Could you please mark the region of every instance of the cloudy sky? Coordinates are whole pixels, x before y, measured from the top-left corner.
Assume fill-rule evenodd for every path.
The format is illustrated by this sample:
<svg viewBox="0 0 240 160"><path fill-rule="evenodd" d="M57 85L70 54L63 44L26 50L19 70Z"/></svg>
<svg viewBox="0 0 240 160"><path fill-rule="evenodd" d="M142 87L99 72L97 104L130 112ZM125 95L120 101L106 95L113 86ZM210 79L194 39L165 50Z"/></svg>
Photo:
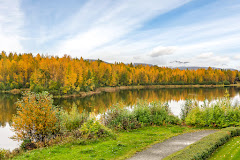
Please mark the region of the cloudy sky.
<svg viewBox="0 0 240 160"><path fill-rule="evenodd" d="M27 52L61 56L65 54L69 54L73 57L79 57L96 59L97 58L110 62L121 61L127 63L147 63L156 64L162 66L208 66L240 69L240 0L50 0L0 0L0 51L23 53Z"/></svg>

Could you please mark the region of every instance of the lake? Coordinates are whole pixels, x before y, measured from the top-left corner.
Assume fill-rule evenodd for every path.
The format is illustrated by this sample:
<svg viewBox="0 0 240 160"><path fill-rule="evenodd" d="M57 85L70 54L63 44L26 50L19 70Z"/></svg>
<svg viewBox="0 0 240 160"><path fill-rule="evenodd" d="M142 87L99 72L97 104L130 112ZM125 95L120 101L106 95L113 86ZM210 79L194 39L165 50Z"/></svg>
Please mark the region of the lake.
<svg viewBox="0 0 240 160"><path fill-rule="evenodd" d="M119 92L103 93L87 97L81 98L78 97L74 98L66 98L54 99L54 105L58 105L62 107L67 110L75 103L78 107L80 111L85 110L92 113L93 115L97 115L103 113L107 110L112 106L118 103L123 103L124 105L131 106L135 104L138 99L143 99L149 101L155 101L168 102L170 107L173 114L178 116L180 115L181 107L184 103L186 98L194 99L202 103L205 99L209 101L213 101L219 98L223 98L226 91L228 89L231 99L236 102L240 102L240 88L236 87L229 87L225 88L221 88L180 88L172 89L174 88L152 89L130 90L117 91ZM10 137L14 134L11 130L10 124L12 116L16 113L16 109L15 102L22 96L18 95L4 94L0 94L0 148L9 149L13 149L19 146L19 142L13 141Z"/></svg>

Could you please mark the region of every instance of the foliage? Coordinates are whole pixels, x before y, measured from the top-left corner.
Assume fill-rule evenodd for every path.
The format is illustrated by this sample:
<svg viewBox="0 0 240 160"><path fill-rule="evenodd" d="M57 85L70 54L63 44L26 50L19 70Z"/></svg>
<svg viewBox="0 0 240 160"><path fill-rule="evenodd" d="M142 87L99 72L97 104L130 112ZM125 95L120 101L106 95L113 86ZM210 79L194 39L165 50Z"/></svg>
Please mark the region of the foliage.
<svg viewBox="0 0 240 160"><path fill-rule="evenodd" d="M184 121L190 111L193 107L193 101L190 99L186 99L184 104L181 109L181 114L180 112L181 120L183 120Z"/></svg>
<svg viewBox="0 0 240 160"><path fill-rule="evenodd" d="M28 139L33 142L44 141L45 141L57 135L59 131L58 111L54 105L53 107L53 100L51 95L50 95L46 92L44 92L37 94L30 92L25 92L21 100L18 100L16 104L17 104L18 109L17 113L13 118L13 122L12 126L14 131L15 131L15 135L16 136L12 137L18 140L23 140Z"/></svg>
<svg viewBox="0 0 240 160"><path fill-rule="evenodd" d="M88 119L88 115L84 110L81 114L79 111L76 104L73 104L70 112L67 111L62 109L59 116L60 120L60 127L62 132L70 132L77 129L81 127L81 125Z"/></svg>
<svg viewBox="0 0 240 160"><path fill-rule="evenodd" d="M176 153L165 158L164 160L202 160L206 159L220 146L227 142L231 137L240 135L240 128L236 128L232 127L233 128L227 128L209 135L203 138L199 141L198 141L182 150Z"/></svg>
<svg viewBox="0 0 240 160"><path fill-rule="evenodd" d="M196 105L192 107L186 117L185 122L188 125L204 127L218 127L223 128L221 127L235 126L239 126L240 124L240 106L238 105L232 105L232 103L229 98L229 94L227 92L225 98L222 99L217 101L216 103L210 104L203 106Z"/></svg>
<svg viewBox="0 0 240 160"><path fill-rule="evenodd" d="M0 147L0 160L3 159L5 159L9 153L9 151L4 149L1 149Z"/></svg>
<svg viewBox="0 0 240 160"><path fill-rule="evenodd" d="M114 107L114 108L110 110L103 114L101 118L104 125L110 128L117 130L128 130L135 129L141 127L141 125L134 116L129 110L125 108L121 108L117 106Z"/></svg>
<svg viewBox="0 0 240 160"><path fill-rule="evenodd" d="M156 102L148 103L143 101L139 101L132 109L128 108L122 108L116 107L108 111L102 116L102 120L105 125L111 128L113 128L117 130L126 130L135 129L140 127L144 125L146 126L149 125L159 125L157 126L168 124L179 124L179 119L171 114L168 107L168 104L163 104L160 102Z"/></svg>
<svg viewBox="0 0 240 160"><path fill-rule="evenodd" d="M46 90L53 94L70 94L82 91L92 91L99 87L112 86L144 85L151 85L155 84L164 85L178 85L191 84L208 85L223 84L227 85L235 83L240 78L240 72L236 70L237 71L214 69L209 67L208 69L188 70L173 69L164 67L141 65L136 65L120 63L110 64L104 62L100 60L95 61L83 60L83 58L77 59L66 55L62 58L50 56L39 55L39 54L34 57L32 54L21 54L11 53L8 55L3 51L0 55L0 89L5 90L24 88L29 88L35 92L39 92Z"/></svg>
<svg viewBox="0 0 240 160"><path fill-rule="evenodd" d="M115 138L115 136L113 132L109 129L104 126L97 121L93 120L89 120L83 124L79 130L78 128L78 132L77 132L80 137L84 139L92 139L105 138L109 137L111 138Z"/></svg>
<svg viewBox="0 0 240 160"><path fill-rule="evenodd" d="M32 143L30 139L24 139L20 146L21 149L25 151L28 150L34 149L38 147L33 143Z"/></svg>
<svg viewBox="0 0 240 160"><path fill-rule="evenodd" d="M149 103L145 102L139 102L141 103L136 103L138 104L134 106L133 113L139 123L146 125L158 125L158 126L166 124L177 124L179 123L179 119L171 114L170 111L168 104L163 104L160 102L153 102Z"/></svg>

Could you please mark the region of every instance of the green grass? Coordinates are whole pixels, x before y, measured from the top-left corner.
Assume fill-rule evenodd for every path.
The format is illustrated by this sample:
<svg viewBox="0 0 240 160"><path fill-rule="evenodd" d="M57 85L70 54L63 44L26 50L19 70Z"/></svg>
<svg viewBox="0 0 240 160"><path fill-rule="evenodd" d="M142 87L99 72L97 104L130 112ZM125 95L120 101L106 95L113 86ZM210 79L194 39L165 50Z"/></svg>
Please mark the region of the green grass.
<svg viewBox="0 0 240 160"><path fill-rule="evenodd" d="M240 136L232 138L232 139L228 142L223 145L217 149L209 159L210 160L239 160L240 158L240 137L238 137Z"/></svg>
<svg viewBox="0 0 240 160"><path fill-rule="evenodd" d="M177 126L162 126L160 127L146 127L128 132L117 132L117 140L100 140L93 142L89 141L85 143L75 142L62 145L56 145L51 147L39 149L27 152L17 156L13 159L27 159L29 160L52 159L56 160L61 159L67 160L68 159L74 160L75 159L96 159L100 160L115 159L124 159L132 156L133 154L146 148L153 144L164 141L164 140L169 138L180 134L197 130L192 128Z"/></svg>

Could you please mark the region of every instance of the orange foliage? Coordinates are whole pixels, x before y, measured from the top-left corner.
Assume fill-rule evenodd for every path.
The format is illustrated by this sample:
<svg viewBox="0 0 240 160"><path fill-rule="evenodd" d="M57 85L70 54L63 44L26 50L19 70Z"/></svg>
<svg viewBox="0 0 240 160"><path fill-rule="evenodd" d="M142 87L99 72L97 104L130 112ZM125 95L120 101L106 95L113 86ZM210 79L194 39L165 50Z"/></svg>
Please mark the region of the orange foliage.
<svg viewBox="0 0 240 160"><path fill-rule="evenodd" d="M20 140L29 139L34 142L43 141L44 141L50 138L56 134L58 130L58 124L57 111L52 104L53 102L52 97L46 92L41 93L39 94L35 94L31 92L26 92L23 97L22 100L20 100L16 103L18 108L17 114L13 117L12 121L13 121L12 127L16 134L13 138Z"/></svg>
<svg viewBox="0 0 240 160"><path fill-rule="evenodd" d="M32 54L11 54L7 55L3 51L0 55L0 89L29 88L33 91L40 91L47 90L54 94L63 94L76 92L93 90L99 87L110 86L135 85L142 85L161 84L165 85L172 84L212 84L233 83L238 79L240 79L240 72L236 70L237 71L214 69L209 67L208 69L188 70L170 69L172 68L154 66L142 65L133 66L132 64L117 63L113 64L106 63L100 60L94 61L72 58L66 55L61 58L57 57L43 56L38 55L34 57Z"/></svg>

